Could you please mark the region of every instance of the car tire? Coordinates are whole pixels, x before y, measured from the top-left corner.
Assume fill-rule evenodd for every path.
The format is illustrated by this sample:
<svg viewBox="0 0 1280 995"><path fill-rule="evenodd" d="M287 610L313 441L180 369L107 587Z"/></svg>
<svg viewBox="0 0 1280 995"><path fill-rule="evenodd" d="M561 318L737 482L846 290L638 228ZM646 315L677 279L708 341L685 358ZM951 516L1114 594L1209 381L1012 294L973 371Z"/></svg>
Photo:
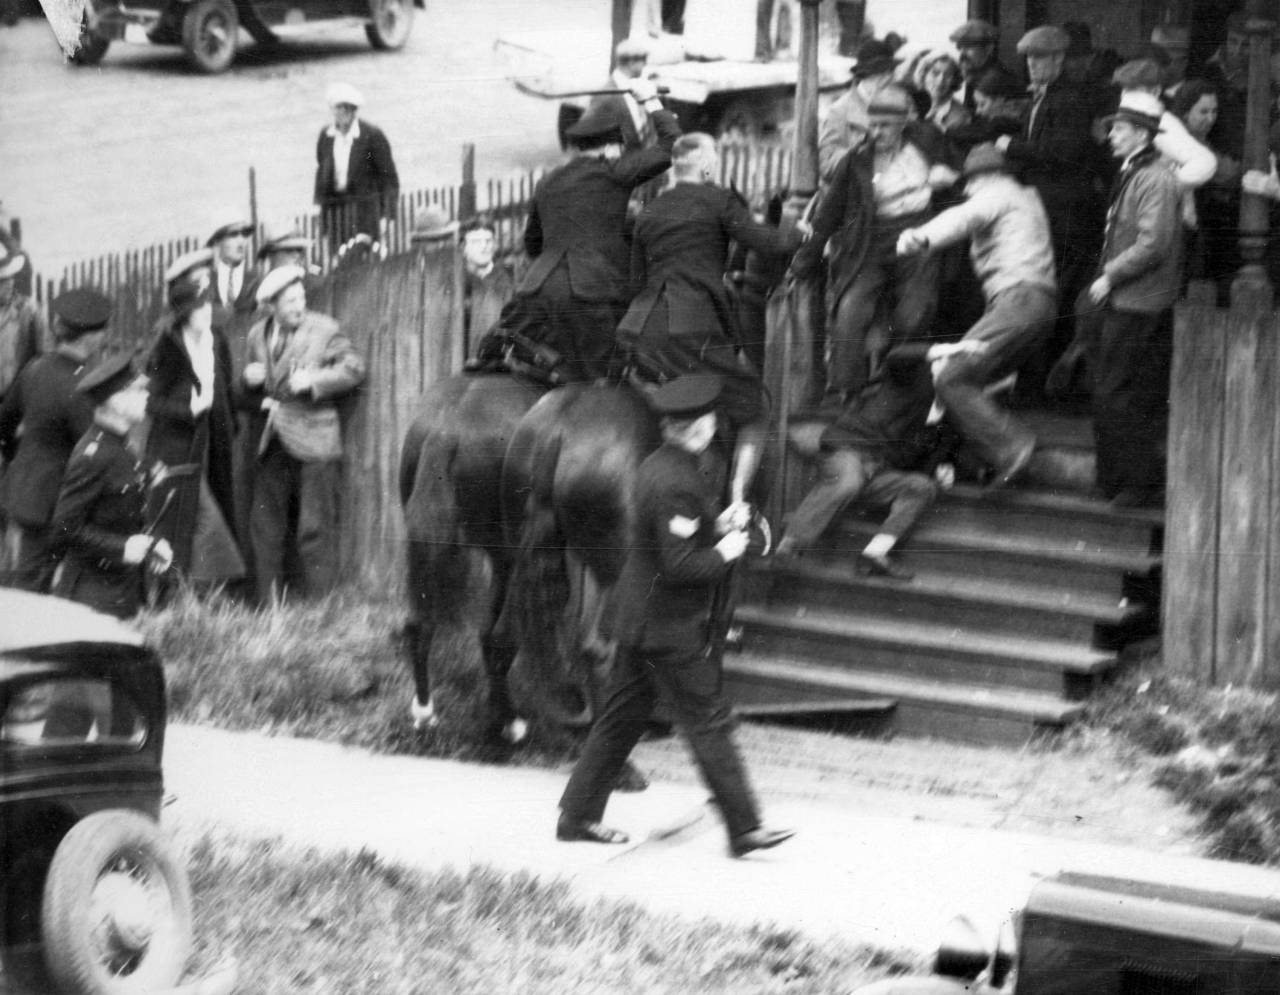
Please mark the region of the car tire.
<svg viewBox="0 0 1280 995"><path fill-rule="evenodd" d="M95 65L100 62L109 48L110 40L98 34L91 27L87 9L83 17L76 50L70 57L70 62L76 65Z"/></svg>
<svg viewBox="0 0 1280 995"><path fill-rule="evenodd" d="M234 60L237 47L239 23L234 5L228 0L195 0L186 11L182 24L183 45L191 64L201 72L213 74L226 70Z"/></svg>
<svg viewBox="0 0 1280 995"><path fill-rule="evenodd" d="M366 35L372 47L378 50L398 50L406 44L411 32L414 14L414 0L369 0L370 14L371 21L365 26Z"/></svg>
<svg viewBox="0 0 1280 995"><path fill-rule="evenodd" d="M47 969L60 990L77 995L141 995L174 986L184 970L192 947L191 896L185 869L175 859L154 821L131 810L106 810L83 819L66 834L55 853L45 882L41 925Z"/></svg>

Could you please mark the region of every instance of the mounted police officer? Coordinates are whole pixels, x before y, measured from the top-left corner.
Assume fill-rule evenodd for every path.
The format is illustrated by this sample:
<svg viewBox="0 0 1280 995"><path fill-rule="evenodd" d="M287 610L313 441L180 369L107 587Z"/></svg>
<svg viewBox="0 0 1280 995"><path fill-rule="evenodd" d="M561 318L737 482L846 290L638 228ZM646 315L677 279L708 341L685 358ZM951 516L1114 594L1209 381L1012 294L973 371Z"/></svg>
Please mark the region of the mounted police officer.
<svg viewBox="0 0 1280 995"><path fill-rule="evenodd" d="M720 508L717 466L706 458L716 429L722 381L715 375L690 375L668 382L650 397L662 419L663 445L646 459L638 471L636 540L619 580L614 633L620 645L610 693L560 801L557 839L612 844L627 843L628 835L600 824L611 790L648 721L659 693L664 695L724 818L733 857L778 845L793 836L791 831L766 828L732 735L734 716L721 690L722 673L711 603L719 585L726 581L731 565L748 550L748 532L731 528Z"/></svg>
<svg viewBox="0 0 1280 995"><path fill-rule="evenodd" d="M103 344L112 308L110 300L94 289L78 288L59 295L52 303L55 349L29 362L0 406L0 453L8 464L4 480L3 508L9 524L6 542L11 552L12 571L9 580L12 585L39 593L48 591L56 561L49 551L49 526L66 464L77 442L92 425L93 405L86 396L76 391L76 383Z"/></svg>
<svg viewBox="0 0 1280 995"><path fill-rule="evenodd" d="M130 354L125 353L104 360L81 379L76 389L93 404L93 426L78 442L68 463L51 524L51 548L63 557L54 585L54 593L124 619L134 615L144 602L144 569L162 573L172 564L172 551L167 541L150 536L145 524L148 472L125 444L126 434L146 417L147 379L133 371Z"/></svg>

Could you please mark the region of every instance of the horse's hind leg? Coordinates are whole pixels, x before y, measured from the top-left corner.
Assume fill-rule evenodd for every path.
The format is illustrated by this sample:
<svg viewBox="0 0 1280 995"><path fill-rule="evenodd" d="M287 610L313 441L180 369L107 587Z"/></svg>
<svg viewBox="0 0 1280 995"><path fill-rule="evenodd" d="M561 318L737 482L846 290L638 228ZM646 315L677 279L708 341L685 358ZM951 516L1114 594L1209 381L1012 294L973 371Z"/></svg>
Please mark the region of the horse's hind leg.
<svg viewBox="0 0 1280 995"><path fill-rule="evenodd" d="M527 723L517 712L511 699L508 678L517 653L517 648L499 620L505 608L513 566L505 558L494 556L491 598L486 626L480 637L482 656L488 687L488 735L512 745L522 742L527 736Z"/></svg>
<svg viewBox="0 0 1280 995"><path fill-rule="evenodd" d="M406 628L408 660L416 691L409 707L415 731L434 728L438 723L432 698L429 668L430 653L436 625L433 585L438 582L431 569L433 558L431 544L420 540L410 540L408 544L408 583L409 619Z"/></svg>

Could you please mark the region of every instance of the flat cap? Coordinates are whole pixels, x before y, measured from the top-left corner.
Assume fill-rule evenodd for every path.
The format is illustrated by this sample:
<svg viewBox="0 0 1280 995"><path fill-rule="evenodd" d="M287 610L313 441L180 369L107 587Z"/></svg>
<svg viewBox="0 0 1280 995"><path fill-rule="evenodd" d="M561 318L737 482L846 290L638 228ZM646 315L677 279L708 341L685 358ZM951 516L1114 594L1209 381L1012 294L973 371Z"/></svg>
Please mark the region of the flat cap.
<svg viewBox="0 0 1280 995"><path fill-rule="evenodd" d="M1000 99L1019 99L1026 96L1026 90L1016 77L1001 67L993 67L984 71L979 77L974 85L975 92L982 93L988 97Z"/></svg>
<svg viewBox="0 0 1280 995"><path fill-rule="evenodd" d="M287 265L274 268L264 276L258 286L255 296L258 303L266 303L272 301L284 290L295 283L300 283L306 278L306 271L303 267L294 265Z"/></svg>
<svg viewBox="0 0 1280 995"><path fill-rule="evenodd" d="M263 243L256 253L256 257L260 260L265 258L272 253L288 251L310 251L313 241L297 231L291 231L277 235L265 234Z"/></svg>
<svg viewBox="0 0 1280 995"><path fill-rule="evenodd" d="M683 419L690 419L698 417L714 410L723 388L723 379L717 374L687 374L670 381L648 396L650 404L662 416Z"/></svg>
<svg viewBox="0 0 1280 995"><path fill-rule="evenodd" d="M873 98L868 108L868 113L874 115L900 117L906 118L909 114L913 103L910 95L903 87L891 84L880 89Z"/></svg>
<svg viewBox="0 0 1280 995"><path fill-rule="evenodd" d="M133 381L136 375L132 365L134 355L130 352L120 352L105 358L82 376L76 387L77 392L88 395L95 405L101 404L111 396Z"/></svg>
<svg viewBox="0 0 1280 995"><path fill-rule="evenodd" d="M1161 86L1162 80L1161 68L1154 59L1142 58L1128 61L1117 68L1112 75L1112 82L1123 89L1144 88L1157 88Z"/></svg>
<svg viewBox="0 0 1280 995"><path fill-rule="evenodd" d="M857 49L855 60L850 73L858 80L881 74L892 72L901 60L897 59L892 48L884 42L873 38L862 42Z"/></svg>
<svg viewBox="0 0 1280 995"><path fill-rule="evenodd" d="M967 21L949 35L950 41L958 47L969 45L978 45L994 43L998 38L998 31L996 27L987 21L979 19L972 19Z"/></svg>
<svg viewBox="0 0 1280 995"><path fill-rule="evenodd" d="M337 82L330 85L326 90L326 101L330 107L342 105L347 105L358 108L363 105L363 97L359 90L350 84L343 82Z"/></svg>
<svg viewBox="0 0 1280 995"><path fill-rule="evenodd" d="M112 303L104 294L92 288L77 288L63 293L50 302L53 313L59 318L69 331L78 335L98 330L106 326L112 313Z"/></svg>
<svg viewBox="0 0 1280 995"><path fill-rule="evenodd" d="M253 233L253 225L245 220L238 220L219 226L206 242L206 247L212 247L223 239L236 235L248 236Z"/></svg>
<svg viewBox="0 0 1280 995"><path fill-rule="evenodd" d="M590 104L579 120L565 130L566 135L572 138L587 139L601 139L616 131L621 139L623 127L619 111L626 113L624 101L620 98L615 99L607 98Z"/></svg>
<svg viewBox="0 0 1280 995"><path fill-rule="evenodd" d="M212 264L214 254L212 248L206 247L181 254L170 263L164 274L164 280L166 284L171 284L200 266L208 266Z"/></svg>
<svg viewBox="0 0 1280 995"><path fill-rule="evenodd" d="M983 143L972 148L966 156L963 166L963 176L967 178L979 174L993 172L1002 172L1007 170L1007 163L1005 155L995 144Z"/></svg>
<svg viewBox="0 0 1280 995"><path fill-rule="evenodd" d="M1043 55L1065 53L1070 45L1070 37L1062 28L1052 25L1043 25L1032 29L1024 34L1017 44L1016 50L1019 55Z"/></svg>

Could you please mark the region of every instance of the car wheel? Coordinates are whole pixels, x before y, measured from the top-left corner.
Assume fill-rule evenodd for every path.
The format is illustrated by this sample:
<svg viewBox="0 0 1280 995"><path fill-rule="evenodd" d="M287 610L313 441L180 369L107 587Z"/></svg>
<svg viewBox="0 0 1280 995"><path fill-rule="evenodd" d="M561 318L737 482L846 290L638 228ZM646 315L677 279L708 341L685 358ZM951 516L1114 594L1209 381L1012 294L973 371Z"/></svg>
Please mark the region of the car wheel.
<svg viewBox="0 0 1280 995"><path fill-rule="evenodd" d="M182 26L183 44L189 59L195 68L206 73L218 73L228 69L235 57L239 24L235 8L229 0L195 0L185 13Z"/></svg>
<svg viewBox="0 0 1280 995"><path fill-rule="evenodd" d="M94 65L101 61L109 47L110 40L98 34L91 27L87 9L83 16L76 50L70 57L70 61L76 65Z"/></svg>
<svg viewBox="0 0 1280 995"><path fill-rule="evenodd" d="M411 31L414 13L413 0L369 0L371 21L365 26L366 34L372 46L379 50L393 50L401 48L406 44Z"/></svg>
<svg viewBox="0 0 1280 995"><path fill-rule="evenodd" d="M132 811L116 810L96 813L77 823L60 843L49 869L43 896L42 931L47 968L60 989L78 995L140 995L175 985L184 970L191 948L191 899L186 873L174 858L153 820Z"/></svg>

